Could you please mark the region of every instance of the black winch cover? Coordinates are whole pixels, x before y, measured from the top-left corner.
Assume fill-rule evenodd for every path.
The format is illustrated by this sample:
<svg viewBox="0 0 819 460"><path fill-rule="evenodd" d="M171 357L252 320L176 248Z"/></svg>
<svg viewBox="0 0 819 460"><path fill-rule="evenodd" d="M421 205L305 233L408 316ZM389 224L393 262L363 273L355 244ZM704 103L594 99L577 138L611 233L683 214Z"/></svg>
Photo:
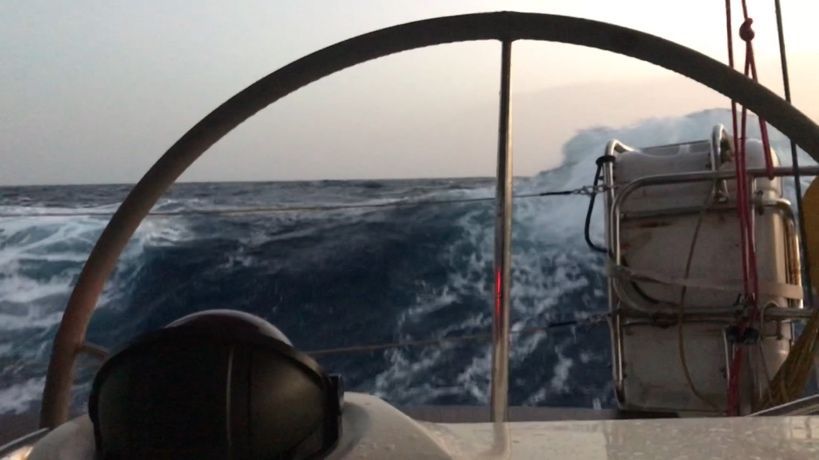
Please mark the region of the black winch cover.
<svg viewBox="0 0 819 460"><path fill-rule="evenodd" d="M328 376L312 358L294 349L280 331L262 319L246 313L224 310L212 310L187 316L160 330L141 337L107 360L95 377L89 402L89 413L93 423L98 456L102 459L302 459L323 457L336 446L341 430L340 408L342 391L339 379Z"/></svg>

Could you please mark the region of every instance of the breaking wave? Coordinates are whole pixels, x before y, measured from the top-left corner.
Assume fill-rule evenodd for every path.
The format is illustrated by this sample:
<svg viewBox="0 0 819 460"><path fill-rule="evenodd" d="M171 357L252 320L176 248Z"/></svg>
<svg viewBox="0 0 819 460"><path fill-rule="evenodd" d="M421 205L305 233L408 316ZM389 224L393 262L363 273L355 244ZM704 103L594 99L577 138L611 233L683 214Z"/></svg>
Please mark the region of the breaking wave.
<svg viewBox="0 0 819 460"><path fill-rule="evenodd" d="M177 215L146 219L129 245L103 295L88 332L89 341L114 348L138 334L164 325L183 314L214 307L236 308L266 317L304 350L482 334L490 332L494 215L491 201L243 215ZM128 191L126 186L68 186L0 188L0 413L34 411L38 403L50 345L67 298L84 261L107 218L80 214L112 212ZM581 231L588 198L578 196L520 199L514 207L512 331L519 331L559 320L584 317L607 308L602 257L586 248ZM372 392L396 404L486 404L491 355L486 341L473 340L433 346L327 356L320 361L329 371L343 374L348 388ZM600 407L612 405L608 327L599 324L514 335L510 384L512 404ZM493 196L491 179L423 179L419 180L180 184L159 205L160 211L209 210L251 206L297 206L465 199ZM716 109L679 118L653 119L623 129L595 128L580 132L563 147L564 161L558 168L516 181L516 194L576 188L591 183L595 160L611 137L639 147L707 138L714 123L728 123L728 113ZM78 407L95 363L85 362L79 376ZM773 142L785 164L789 164L787 141L774 131ZM597 215L592 228L592 237L602 241L602 216ZM61 214L47 218L30 214Z"/></svg>

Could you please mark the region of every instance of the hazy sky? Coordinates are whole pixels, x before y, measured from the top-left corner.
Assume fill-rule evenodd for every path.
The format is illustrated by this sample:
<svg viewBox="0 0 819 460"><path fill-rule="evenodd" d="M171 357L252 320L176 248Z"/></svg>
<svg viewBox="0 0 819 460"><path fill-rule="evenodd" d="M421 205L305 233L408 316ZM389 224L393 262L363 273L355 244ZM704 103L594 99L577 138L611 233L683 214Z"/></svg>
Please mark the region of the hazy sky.
<svg viewBox="0 0 819 460"><path fill-rule="evenodd" d="M3 0L0 9L0 184L133 182L192 125L227 98L268 73L316 49L371 30L423 18L471 12L501 10L535 11L586 17L636 28L680 43L725 61L724 9L722 0L636 1L248 1L240 2ZM275 180L331 178L460 176L491 175L494 169L499 48L498 42L474 42L411 51L348 69L297 92L258 114L214 147L182 177L186 180ZM680 115L694 110L728 106L724 98L692 82L651 65L602 52L565 45L517 42L514 49L514 122L516 174L531 174L560 162L560 146L577 130L600 124L619 126L652 116ZM813 88L819 69L819 1L782 0L793 76L794 103L814 119L819 118L819 98ZM780 90L772 0L749 0L757 36L755 44L764 84Z"/></svg>

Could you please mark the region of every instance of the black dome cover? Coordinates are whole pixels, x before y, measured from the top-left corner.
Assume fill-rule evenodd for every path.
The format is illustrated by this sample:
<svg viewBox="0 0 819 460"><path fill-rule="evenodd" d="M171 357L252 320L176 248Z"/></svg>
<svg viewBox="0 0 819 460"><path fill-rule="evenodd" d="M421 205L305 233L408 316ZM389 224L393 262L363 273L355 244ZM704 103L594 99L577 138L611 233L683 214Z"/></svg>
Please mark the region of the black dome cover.
<svg viewBox="0 0 819 460"><path fill-rule="evenodd" d="M297 459L321 457L333 449L340 435L340 381L327 376L312 358L295 350L280 331L262 319L246 313L222 310L213 310L190 315L174 322L164 329L145 335L109 359L95 377L89 402L89 413L93 423L99 458L108 459Z"/></svg>

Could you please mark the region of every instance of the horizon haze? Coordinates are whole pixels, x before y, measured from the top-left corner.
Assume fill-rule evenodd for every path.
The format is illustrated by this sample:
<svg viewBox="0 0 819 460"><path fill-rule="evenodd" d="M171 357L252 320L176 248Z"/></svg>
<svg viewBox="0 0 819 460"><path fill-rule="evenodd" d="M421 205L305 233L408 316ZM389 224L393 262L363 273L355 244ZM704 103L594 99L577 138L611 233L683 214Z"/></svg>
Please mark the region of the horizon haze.
<svg viewBox="0 0 819 460"><path fill-rule="evenodd" d="M210 0L192 8L180 2L147 1L136 4L95 1L82 4L38 0L0 3L0 103L5 108L0 115L0 185L111 183L134 183L181 135L223 101L266 74L310 52L361 33L422 18L503 9L556 13L600 20L638 29L682 44L725 62L724 10L705 0L690 2L601 2L469 1L454 3L396 1L387 8L375 1L275 4L259 1L230 6ZM214 146L181 177L181 181L242 181L485 176L494 174L500 44L488 41L436 46L393 55L339 72L304 88L263 110ZM513 132L516 175L531 175L560 164L563 144L576 132L594 126L624 127L648 118L676 116L707 109L730 107L724 97L686 78L637 60L578 46L524 41L515 43L513 54ZM819 30L811 25L819 6L783 2L794 103L813 119L819 118L819 98L813 89L814 76L819 72ZM766 2L752 1L750 5L757 37L754 42L761 83L782 94L773 7ZM740 44L734 43L737 64L745 59ZM733 23L740 24L738 4Z"/></svg>

